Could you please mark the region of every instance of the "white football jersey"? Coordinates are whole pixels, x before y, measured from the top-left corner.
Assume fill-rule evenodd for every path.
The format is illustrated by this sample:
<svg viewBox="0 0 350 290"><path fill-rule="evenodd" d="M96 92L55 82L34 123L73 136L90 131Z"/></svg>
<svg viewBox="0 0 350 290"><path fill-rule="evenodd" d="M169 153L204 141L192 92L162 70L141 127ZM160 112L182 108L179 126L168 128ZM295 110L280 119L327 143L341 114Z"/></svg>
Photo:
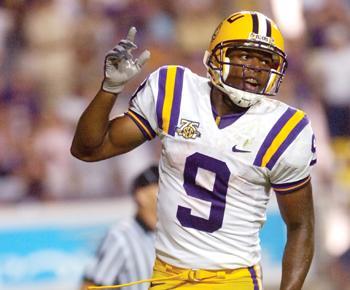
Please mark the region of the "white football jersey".
<svg viewBox="0 0 350 290"><path fill-rule="evenodd" d="M279 194L289 193L306 185L310 178L310 165L316 162L313 132L304 112L290 107L279 101L265 98L242 114L227 115L220 118L210 103L210 81L193 73L188 69L178 66L165 66L153 73L139 88L130 101L130 109L126 114L133 120L148 139L158 136L162 142L162 152L159 166L160 182L158 201L158 217L156 245L157 256L165 262L182 268L229 269L252 266L260 262L260 247L259 232L265 220L266 207L270 197L271 187Z"/></svg>

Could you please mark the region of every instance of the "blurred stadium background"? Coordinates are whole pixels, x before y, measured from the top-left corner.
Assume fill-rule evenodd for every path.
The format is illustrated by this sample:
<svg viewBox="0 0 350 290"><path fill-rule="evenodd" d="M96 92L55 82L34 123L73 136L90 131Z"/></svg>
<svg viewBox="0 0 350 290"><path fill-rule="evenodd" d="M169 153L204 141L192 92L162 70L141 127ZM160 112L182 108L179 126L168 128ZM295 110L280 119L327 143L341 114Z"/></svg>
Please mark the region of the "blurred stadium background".
<svg viewBox="0 0 350 290"><path fill-rule="evenodd" d="M82 271L106 229L116 220L132 214L134 209L128 194L131 178L158 158L159 142L153 141L119 158L93 164L83 163L70 156L69 149L77 118L100 86L104 54L126 34L130 25L138 28L137 41L141 51L147 47L153 56L141 74L127 88L118 101L119 106L114 115L122 113L127 107L128 97L149 72L162 65L177 64L188 66L200 74L205 74L202 57L213 31L222 18L238 10L259 10L277 21L287 40L286 49L289 59L289 69L278 98L307 111L317 137L318 163L313 172L314 197L317 217L317 246L313 266L305 287L310 290L350 290L350 37L350 0L263 0L257 1L208 0L1 0L0 8L0 289L13 290L78 290ZM269 218L262 235L266 289L277 289L280 275L280 262L284 240L284 230L274 199L268 211Z"/></svg>

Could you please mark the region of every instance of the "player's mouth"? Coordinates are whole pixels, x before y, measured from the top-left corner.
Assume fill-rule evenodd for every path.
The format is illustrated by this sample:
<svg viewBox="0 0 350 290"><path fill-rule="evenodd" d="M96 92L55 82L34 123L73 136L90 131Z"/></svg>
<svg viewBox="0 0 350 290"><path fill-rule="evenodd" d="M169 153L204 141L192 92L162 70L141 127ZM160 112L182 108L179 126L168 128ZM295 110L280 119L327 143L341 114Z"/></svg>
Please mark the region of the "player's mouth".
<svg viewBox="0 0 350 290"><path fill-rule="evenodd" d="M254 78L248 77L250 78L246 78L242 81L244 82L244 86L245 90L255 93L258 93L260 90L260 83Z"/></svg>

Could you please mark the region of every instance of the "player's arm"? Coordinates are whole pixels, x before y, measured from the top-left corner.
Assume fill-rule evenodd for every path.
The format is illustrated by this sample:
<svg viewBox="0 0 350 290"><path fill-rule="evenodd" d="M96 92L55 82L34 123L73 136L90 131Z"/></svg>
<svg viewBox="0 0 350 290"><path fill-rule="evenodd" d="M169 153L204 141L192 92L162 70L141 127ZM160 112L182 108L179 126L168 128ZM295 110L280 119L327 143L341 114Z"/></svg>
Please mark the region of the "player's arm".
<svg viewBox="0 0 350 290"><path fill-rule="evenodd" d="M133 26L129 31L127 38L119 42L117 46L107 53L105 60L105 74L101 89L82 114L78 122L71 148L71 153L79 159L86 161L96 161L104 159L127 152L138 146L144 142L145 138L133 121L128 116L122 116L110 121L109 116L118 95L123 89L125 84L138 73L139 73L143 65L148 59L150 55L149 51L144 51L137 60L133 60L131 51L136 48L134 41L136 30Z"/></svg>
<svg viewBox="0 0 350 290"><path fill-rule="evenodd" d="M146 139L134 122L127 116L121 116L109 121L109 115L117 96L100 90L98 93L81 116L77 125L71 148L71 153L80 160L89 161L96 161L101 160L127 152L143 143Z"/></svg>
<svg viewBox="0 0 350 290"><path fill-rule="evenodd" d="M281 214L287 226L287 243L284 252L282 267L282 277L280 289L283 290L301 290L305 279L310 267L314 251L314 213L311 183L309 181L306 186L291 193L283 195L284 194L277 194L277 199Z"/></svg>
<svg viewBox="0 0 350 290"><path fill-rule="evenodd" d="M95 284L91 281L87 279L85 279L82 283L80 289L81 290L88 290L89 285L90 286L94 286Z"/></svg>

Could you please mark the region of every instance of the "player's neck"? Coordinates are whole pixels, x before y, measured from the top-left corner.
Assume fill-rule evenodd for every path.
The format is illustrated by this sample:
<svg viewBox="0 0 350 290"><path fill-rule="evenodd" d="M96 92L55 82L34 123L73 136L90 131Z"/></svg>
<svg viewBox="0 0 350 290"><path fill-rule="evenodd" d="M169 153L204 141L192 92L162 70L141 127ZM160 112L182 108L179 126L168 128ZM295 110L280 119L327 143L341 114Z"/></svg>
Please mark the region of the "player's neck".
<svg viewBox="0 0 350 290"><path fill-rule="evenodd" d="M236 105L231 101L227 95L218 89L216 87L212 86L210 97L211 99L211 103L214 107L219 116L228 115L226 114L242 113L248 110L247 109L247 108L240 107Z"/></svg>

